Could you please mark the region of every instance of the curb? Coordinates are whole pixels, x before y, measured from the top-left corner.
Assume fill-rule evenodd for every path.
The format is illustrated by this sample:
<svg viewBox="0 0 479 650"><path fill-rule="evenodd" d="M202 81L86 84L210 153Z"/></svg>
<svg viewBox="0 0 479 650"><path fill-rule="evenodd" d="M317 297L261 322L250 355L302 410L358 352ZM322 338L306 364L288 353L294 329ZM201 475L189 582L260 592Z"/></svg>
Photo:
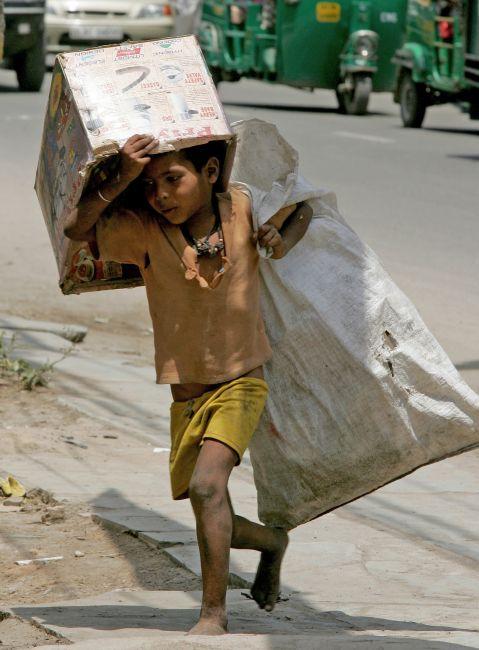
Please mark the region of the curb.
<svg viewBox="0 0 479 650"><path fill-rule="evenodd" d="M147 532L141 531L121 523L113 521L97 513L93 513L91 517L94 522L103 526L108 529L118 533L129 534L151 547L159 550L167 554L174 564L185 569L194 575L201 578L201 573L194 570L191 565L182 561L168 550L189 545L178 541L175 542L163 541L156 539ZM246 589L251 589L253 583L230 571L228 583L228 587Z"/></svg>

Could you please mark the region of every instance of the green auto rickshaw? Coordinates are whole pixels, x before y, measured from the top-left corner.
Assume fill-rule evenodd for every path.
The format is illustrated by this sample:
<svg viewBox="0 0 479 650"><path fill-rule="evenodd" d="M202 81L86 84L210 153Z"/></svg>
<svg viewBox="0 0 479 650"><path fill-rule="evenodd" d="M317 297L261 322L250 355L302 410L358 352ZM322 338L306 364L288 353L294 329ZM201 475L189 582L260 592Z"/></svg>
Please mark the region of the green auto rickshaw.
<svg viewBox="0 0 479 650"><path fill-rule="evenodd" d="M244 77L255 78L306 89L322 88L336 90L340 111L358 115L365 113L371 91L393 91L395 81L395 68L392 62L392 56L402 43L406 17L407 0L344 0L336 2L326 2L315 0L203 0L202 18L199 36L202 48L215 81L234 81Z"/></svg>
<svg viewBox="0 0 479 650"><path fill-rule="evenodd" d="M400 104L401 116L404 126L417 128L422 125L427 108L432 105L452 102L465 104L472 119L479 119L479 0L409 0L405 42L392 59L398 66L397 81L395 91L395 101Z"/></svg>

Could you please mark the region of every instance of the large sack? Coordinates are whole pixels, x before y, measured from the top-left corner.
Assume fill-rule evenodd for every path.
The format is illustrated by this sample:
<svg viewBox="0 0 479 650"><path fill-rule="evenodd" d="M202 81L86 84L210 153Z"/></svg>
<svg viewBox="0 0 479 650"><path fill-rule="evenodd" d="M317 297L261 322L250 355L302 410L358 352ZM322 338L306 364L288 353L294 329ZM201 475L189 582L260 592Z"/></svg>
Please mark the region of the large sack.
<svg viewBox="0 0 479 650"><path fill-rule="evenodd" d="M413 305L388 276L375 254L364 244L338 213L334 195L311 187L297 173L297 153L281 138L273 126L255 119L232 126L238 136L238 151L232 179L247 185L252 197L254 216L261 225L281 207L308 199L315 216L304 239L282 260L263 260L261 270L264 319L273 350L273 359L265 368L270 391L268 405L250 448L258 494L260 519L267 524L292 528L398 478L423 465L466 450L479 444L479 397L466 385L441 347L424 324Z"/></svg>

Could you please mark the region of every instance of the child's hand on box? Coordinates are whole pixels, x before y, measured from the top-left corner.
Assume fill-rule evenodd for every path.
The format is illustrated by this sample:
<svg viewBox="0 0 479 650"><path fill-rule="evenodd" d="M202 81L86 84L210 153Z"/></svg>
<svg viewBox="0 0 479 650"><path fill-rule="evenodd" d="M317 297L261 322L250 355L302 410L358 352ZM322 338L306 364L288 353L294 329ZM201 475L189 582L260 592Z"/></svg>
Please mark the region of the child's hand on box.
<svg viewBox="0 0 479 650"><path fill-rule="evenodd" d="M86 241L93 242L96 238L96 222L108 207L122 192L128 188L129 184L139 176L151 159L149 154L158 146L158 140L151 135L132 135L120 150L120 163L118 175L115 180L108 179L99 186L87 192L80 200L78 204L70 213L64 225L64 233L66 237L78 241Z"/></svg>
<svg viewBox="0 0 479 650"><path fill-rule="evenodd" d="M130 183L138 177L142 172L146 165L150 162L151 158L148 154L158 146L158 140L151 135L139 135L137 134L130 137L123 146L120 151L120 165L119 174L121 181Z"/></svg>

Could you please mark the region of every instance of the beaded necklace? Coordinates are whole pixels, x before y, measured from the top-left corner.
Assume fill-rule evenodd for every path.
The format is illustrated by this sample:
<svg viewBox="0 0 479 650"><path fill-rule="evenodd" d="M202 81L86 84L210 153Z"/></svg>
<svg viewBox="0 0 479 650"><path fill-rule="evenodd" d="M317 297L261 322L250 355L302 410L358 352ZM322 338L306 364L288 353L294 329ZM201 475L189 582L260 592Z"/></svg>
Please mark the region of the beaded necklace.
<svg viewBox="0 0 479 650"><path fill-rule="evenodd" d="M196 252L197 256L199 257L207 255L210 257L214 257L224 251L224 242L221 229L221 223L219 215L217 215L213 226L209 234L201 238L194 238L189 232L186 227L182 227L183 234L188 242ZM215 242L209 241L216 233L219 239Z"/></svg>

